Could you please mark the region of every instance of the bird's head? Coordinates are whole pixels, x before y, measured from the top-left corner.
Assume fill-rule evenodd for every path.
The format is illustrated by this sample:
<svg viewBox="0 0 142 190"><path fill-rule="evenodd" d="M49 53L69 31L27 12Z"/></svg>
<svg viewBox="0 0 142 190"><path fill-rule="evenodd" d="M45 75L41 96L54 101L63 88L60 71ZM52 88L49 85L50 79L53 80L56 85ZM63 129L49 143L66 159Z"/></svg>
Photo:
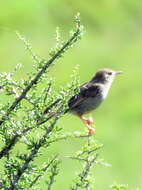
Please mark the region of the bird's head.
<svg viewBox="0 0 142 190"><path fill-rule="evenodd" d="M92 80L90 81L104 84L111 83L112 83L114 79L116 76L117 75L122 73L122 71L116 71L109 69L101 69L103 70L98 71L92 79Z"/></svg>

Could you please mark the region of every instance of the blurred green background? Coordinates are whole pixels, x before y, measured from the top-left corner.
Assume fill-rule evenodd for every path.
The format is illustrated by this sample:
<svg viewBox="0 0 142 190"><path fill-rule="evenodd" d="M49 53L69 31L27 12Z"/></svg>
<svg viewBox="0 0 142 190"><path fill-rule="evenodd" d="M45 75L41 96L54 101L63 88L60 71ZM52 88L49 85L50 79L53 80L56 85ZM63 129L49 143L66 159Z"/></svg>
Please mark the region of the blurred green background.
<svg viewBox="0 0 142 190"><path fill-rule="evenodd" d="M85 27L85 34L79 43L65 55L64 59L60 59L54 68L52 68L52 74L56 79L57 86L64 85L69 79L76 64L80 64L79 73L82 83L90 79L98 69L104 68L110 68L124 71L124 75L119 76L115 81L107 99L101 107L93 114L95 119L97 132L96 139L105 145L100 154L103 159L113 165L109 168L103 167L94 168L96 189L106 190L114 182L129 184L131 188L142 188L142 0L89 0L85 1L81 0L25 0L21 1L17 0L9 0L3 1L1 0L0 5L0 72L9 71L19 62L23 63L23 72L19 74L19 78L24 77L26 72L32 69L32 62L25 52L23 44L18 40L14 31L18 30L31 41L35 52L44 58L48 58L49 49L55 44L55 31L57 26L59 26L63 37L67 38L67 34L73 25L73 17L77 12L81 13L82 22ZM63 156L70 155L77 150L84 144L84 140L71 140L60 143L53 148L53 152L59 152L62 159L61 170L61 174L57 177L57 181L53 189L56 190L63 189L68 189L77 169L81 167L78 162L67 159ZM84 126L78 119L70 115L66 115L59 123L64 129L64 131L84 130ZM48 156L48 152L44 156L45 161ZM42 184L41 189L47 189Z"/></svg>

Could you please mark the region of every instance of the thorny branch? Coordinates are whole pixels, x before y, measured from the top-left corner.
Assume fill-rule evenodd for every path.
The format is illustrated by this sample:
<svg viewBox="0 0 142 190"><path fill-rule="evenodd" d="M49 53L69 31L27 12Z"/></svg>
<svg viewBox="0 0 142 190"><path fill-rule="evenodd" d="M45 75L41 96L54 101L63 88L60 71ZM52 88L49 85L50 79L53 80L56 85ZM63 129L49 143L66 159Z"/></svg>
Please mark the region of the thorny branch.
<svg viewBox="0 0 142 190"><path fill-rule="evenodd" d="M58 116L57 115L53 122L47 129L45 133L42 138L41 138L36 146L36 148L32 149L30 153L21 167L22 168L18 168L17 171L17 172L13 177L13 179L9 188L7 189L10 190L14 190L14 189L21 177L25 171L27 169L28 169L30 162L34 160L35 157L38 153L40 148L45 144L47 139L49 136L49 135L53 129L58 119L59 114L60 116L61 114L61 112L59 112Z"/></svg>
<svg viewBox="0 0 142 190"><path fill-rule="evenodd" d="M77 189L82 188L82 184L84 184L84 183L86 179L89 174L91 168L93 164L97 163L96 160L98 156L98 154L97 153L91 156L91 153L99 148L95 148L97 149L93 149L92 151L87 150L89 151L84 151L83 153L87 152L85 153L88 155L84 158L83 156L83 158L78 156L79 157L70 157L68 158L79 160L79 161L83 161L85 162L85 166L83 170L79 175L79 177L78 182L77 180L75 184L72 188L71 186L71 190L79 190ZM87 181L85 184L85 186L83 186L86 190L89 190L90 189L90 185ZM88 137L88 146L90 146L90 138L92 137Z"/></svg>
<svg viewBox="0 0 142 190"><path fill-rule="evenodd" d="M22 133L17 133L11 138L10 143L3 148L0 152L0 159L5 156L8 155L9 152L16 143L17 143L19 137L20 138L21 137L26 133L34 128L36 128L32 126L30 127L25 128L20 132ZM48 121L48 120L52 118L50 117L47 118L47 119L41 122L38 121L36 127L37 127ZM51 107L49 105L48 109L49 107L49 111ZM54 101L57 102L57 101L58 100ZM57 113L58 115L58 112Z"/></svg>
<svg viewBox="0 0 142 190"><path fill-rule="evenodd" d="M52 158L54 159L50 159L52 160L44 167L42 171L44 172L47 171L47 170L54 161L56 160L57 156L57 155ZM42 174L40 174L31 182L30 187L31 187L36 184L36 183L42 176Z"/></svg>
<svg viewBox="0 0 142 190"><path fill-rule="evenodd" d="M54 185L55 180L55 176L58 175L59 171L59 168L57 167L59 162L57 160L52 166L51 170L51 174L49 178L49 181L47 182L48 186L47 190L51 190L53 183Z"/></svg>
<svg viewBox="0 0 142 190"><path fill-rule="evenodd" d="M5 115L4 114L0 120L0 126L6 121L11 113L17 106L25 97L26 95L35 84L37 84L37 83L41 77L45 72L50 65L58 58L62 55L67 48L73 43L77 41L77 38L80 34L80 25L79 23L76 31L77 32L74 32L72 36L57 52L52 58L48 60L45 64L37 74L29 83L29 84L23 91L19 97L17 97L10 107L8 109Z"/></svg>
<svg viewBox="0 0 142 190"><path fill-rule="evenodd" d="M48 88L46 90L44 100L43 102L45 103L47 99L48 94L51 88L52 83L50 81Z"/></svg>
<svg viewBox="0 0 142 190"><path fill-rule="evenodd" d="M46 63L37 74L31 81L27 87L25 88L21 94L22 95L19 95L8 109L5 115L4 114L0 120L0 126L6 121L11 113L23 99L27 99L28 101L30 100L26 98L28 97L26 96L30 89L38 82L40 78L45 72L50 65L65 52L68 48L70 46L75 42L77 41L78 37L80 34L80 25L78 22L77 27L77 29L76 30L71 37L57 52L53 57L46 62ZM0 152L0 160L4 155L5 157L16 143L19 137L22 137L23 135L24 134L30 130L34 128L33 127L29 127L25 129L23 129L23 131L19 134L16 133L11 139L10 143L3 148ZM47 108L44 111L44 113L46 113L54 106L60 101L58 100L57 100ZM37 123L38 126L46 122L51 118L49 117L44 121Z"/></svg>

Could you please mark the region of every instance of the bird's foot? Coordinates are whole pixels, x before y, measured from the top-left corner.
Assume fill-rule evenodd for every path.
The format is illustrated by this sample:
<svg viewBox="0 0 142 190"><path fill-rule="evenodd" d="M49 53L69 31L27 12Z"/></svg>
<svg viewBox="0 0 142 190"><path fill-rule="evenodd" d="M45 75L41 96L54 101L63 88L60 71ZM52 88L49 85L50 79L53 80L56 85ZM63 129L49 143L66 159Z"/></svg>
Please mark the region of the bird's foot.
<svg viewBox="0 0 142 190"><path fill-rule="evenodd" d="M91 136L95 134L95 129L90 126L95 122L93 122L93 118L91 117L87 118L80 116L79 115L80 118L86 126L88 130L88 135Z"/></svg>
<svg viewBox="0 0 142 190"><path fill-rule="evenodd" d="M94 122L92 117L86 118L83 117L81 118L84 123L88 125L92 125Z"/></svg>
<svg viewBox="0 0 142 190"><path fill-rule="evenodd" d="M93 136L95 133L95 129L87 125L88 133L89 136Z"/></svg>
<svg viewBox="0 0 142 190"><path fill-rule="evenodd" d="M89 125L92 125L94 122L92 117L88 117L90 118L84 118L86 119L86 123Z"/></svg>

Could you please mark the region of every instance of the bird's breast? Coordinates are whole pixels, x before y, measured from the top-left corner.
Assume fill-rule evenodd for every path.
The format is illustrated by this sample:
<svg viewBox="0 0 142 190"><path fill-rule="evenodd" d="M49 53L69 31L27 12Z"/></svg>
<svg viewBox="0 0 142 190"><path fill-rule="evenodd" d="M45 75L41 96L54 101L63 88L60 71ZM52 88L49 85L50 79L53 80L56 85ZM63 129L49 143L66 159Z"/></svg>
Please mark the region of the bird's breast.
<svg viewBox="0 0 142 190"><path fill-rule="evenodd" d="M101 95L100 96L94 97L90 97L83 101L82 103L77 105L72 111L74 113L83 114L88 113L94 110L102 103L103 99Z"/></svg>
<svg viewBox="0 0 142 190"><path fill-rule="evenodd" d="M102 102L103 101L103 97L101 95L96 97L92 97L88 98L85 102L84 100L84 106L86 106L86 112L89 112L96 109Z"/></svg>

